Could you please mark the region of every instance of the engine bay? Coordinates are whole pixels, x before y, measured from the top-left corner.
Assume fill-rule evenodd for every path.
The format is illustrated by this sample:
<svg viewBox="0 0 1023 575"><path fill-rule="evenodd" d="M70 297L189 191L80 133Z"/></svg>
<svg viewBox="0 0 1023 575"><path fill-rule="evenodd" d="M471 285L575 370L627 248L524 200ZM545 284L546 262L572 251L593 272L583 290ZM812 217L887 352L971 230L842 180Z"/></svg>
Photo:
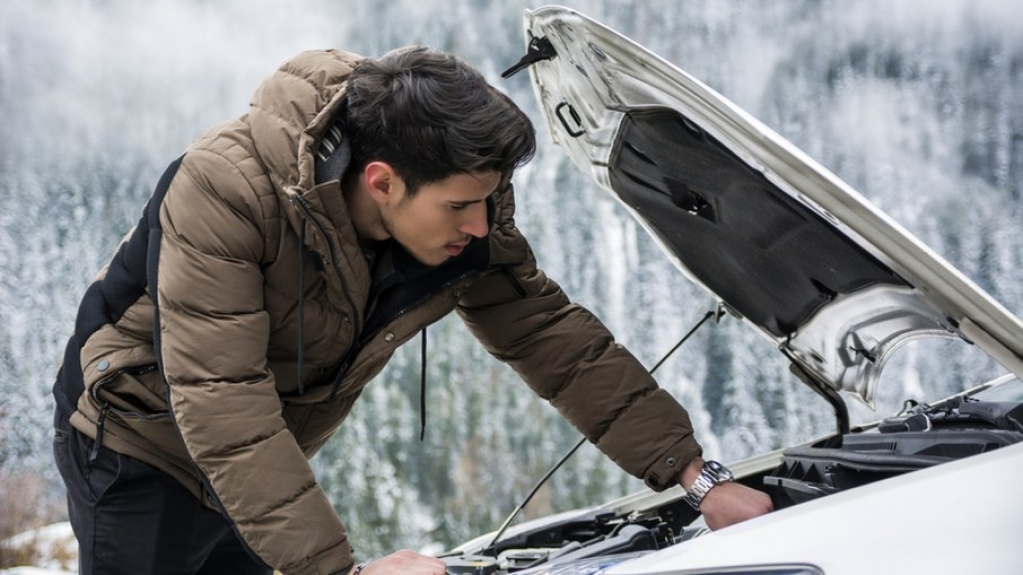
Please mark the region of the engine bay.
<svg viewBox="0 0 1023 575"><path fill-rule="evenodd" d="M969 396L958 396L939 405L911 404L900 415L885 419L869 432L847 434L806 447L791 448L783 452L782 464L762 480L777 509L804 502L812 499L957 459L979 454L1023 440L1023 403L985 400Z"/></svg>
<svg viewBox="0 0 1023 575"><path fill-rule="evenodd" d="M932 405L907 401L901 413L847 433L829 436L806 445L782 450L780 464L735 479L770 495L776 511L853 488L988 451L1023 441L1023 381L1011 376L995 381L1001 385L987 385ZM678 497L648 507L624 508L612 506L559 515L526 530L517 530L495 540L480 538L444 556L450 574L485 575L512 573L551 573L554 566L585 560L617 562L685 542L709 532L696 512Z"/></svg>

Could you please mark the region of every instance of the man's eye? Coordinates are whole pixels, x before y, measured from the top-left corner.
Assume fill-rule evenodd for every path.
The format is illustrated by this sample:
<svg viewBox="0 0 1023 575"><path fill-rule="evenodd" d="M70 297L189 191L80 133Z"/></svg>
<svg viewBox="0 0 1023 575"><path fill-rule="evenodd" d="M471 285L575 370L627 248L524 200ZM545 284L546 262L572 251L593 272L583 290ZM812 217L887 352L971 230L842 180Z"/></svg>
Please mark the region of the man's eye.
<svg viewBox="0 0 1023 575"><path fill-rule="evenodd" d="M469 206L466 204L452 204L449 206L451 210L460 211L465 209Z"/></svg>

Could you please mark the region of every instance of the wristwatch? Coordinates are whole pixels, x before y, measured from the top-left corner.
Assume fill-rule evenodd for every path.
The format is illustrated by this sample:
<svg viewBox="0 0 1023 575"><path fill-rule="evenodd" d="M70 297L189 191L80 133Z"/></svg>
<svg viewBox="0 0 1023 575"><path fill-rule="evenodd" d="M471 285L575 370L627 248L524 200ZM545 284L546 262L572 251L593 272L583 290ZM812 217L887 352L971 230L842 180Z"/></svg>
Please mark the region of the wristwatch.
<svg viewBox="0 0 1023 575"><path fill-rule="evenodd" d="M722 483L733 481L734 477L733 473L727 468L719 462L709 460L705 461L697 478L687 492L683 499L693 508L698 511L700 510L700 505L709 490Z"/></svg>

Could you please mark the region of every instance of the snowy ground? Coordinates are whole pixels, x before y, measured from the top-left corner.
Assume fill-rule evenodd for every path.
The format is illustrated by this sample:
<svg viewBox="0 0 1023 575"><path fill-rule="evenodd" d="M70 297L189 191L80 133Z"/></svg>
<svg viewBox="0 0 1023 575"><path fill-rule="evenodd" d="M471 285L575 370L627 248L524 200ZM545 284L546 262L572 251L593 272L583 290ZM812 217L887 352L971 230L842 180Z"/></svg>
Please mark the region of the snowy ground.
<svg viewBox="0 0 1023 575"><path fill-rule="evenodd" d="M58 568L51 568L28 566L21 566L5 569L0 569L0 575L77 575L78 571L76 567L72 566L75 570L66 570Z"/></svg>
<svg viewBox="0 0 1023 575"><path fill-rule="evenodd" d="M0 575L77 575L77 545L69 523L64 522L51 525L14 536L5 542L7 549L32 549L35 559L32 566L21 566L0 570Z"/></svg>

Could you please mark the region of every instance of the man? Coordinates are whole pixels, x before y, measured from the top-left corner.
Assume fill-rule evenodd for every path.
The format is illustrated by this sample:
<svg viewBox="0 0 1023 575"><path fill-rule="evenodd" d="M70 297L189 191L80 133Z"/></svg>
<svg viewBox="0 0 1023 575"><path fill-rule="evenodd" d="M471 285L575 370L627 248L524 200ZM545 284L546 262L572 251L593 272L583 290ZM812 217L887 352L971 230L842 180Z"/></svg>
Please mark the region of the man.
<svg viewBox="0 0 1023 575"><path fill-rule="evenodd" d="M442 561L405 550L357 567L343 524L315 480L307 462L340 425L365 386L382 369L397 347L454 309L491 354L508 363L605 453L656 490L697 481L703 463L686 414L589 312L570 303L559 287L542 273L513 221L512 171L534 154L534 131L526 115L471 68L453 56L416 47L369 59L338 51L309 51L286 63L256 90L249 114L209 129L165 172L136 227L86 292L54 391L57 401L55 455L69 492L69 515L80 543L81 573L269 573L273 567L288 575L444 573ZM759 491L704 479L702 510L714 528L766 512L771 502Z"/></svg>

